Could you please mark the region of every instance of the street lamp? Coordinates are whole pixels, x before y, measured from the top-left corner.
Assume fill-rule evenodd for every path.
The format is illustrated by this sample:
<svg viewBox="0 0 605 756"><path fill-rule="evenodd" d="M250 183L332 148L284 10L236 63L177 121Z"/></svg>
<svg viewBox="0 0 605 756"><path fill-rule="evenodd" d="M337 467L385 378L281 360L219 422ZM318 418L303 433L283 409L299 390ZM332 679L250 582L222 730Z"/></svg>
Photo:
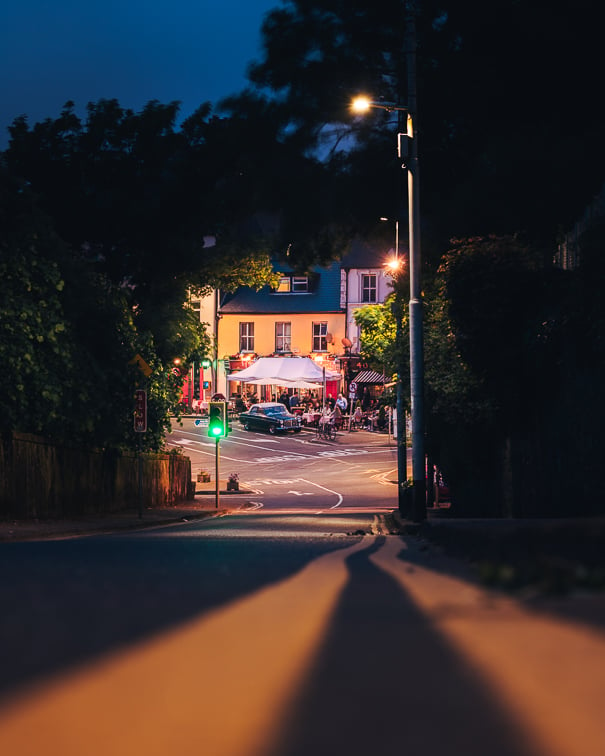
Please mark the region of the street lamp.
<svg viewBox="0 0 605 756"><path fill-rule="evenodd" d="M410 374L412 453L412 473L413 483L409 505L404 502L402 485L404 480L400 463L398 469L399 510L417 522L426 518L426 469L424 447L424 400L423 329L420 244L420 221L418 183L419 178L417 136L415 125L415 87L412 74L408 83L408 106L402 106L387 102L375 102L364 96L355 97L350 108L355 114L363 114L374 108L390 112L407 113L407 126L406 133L397 132L397 154L402 161L402 168L407 169L408 183L409 263L410 287L409 314L410 346ZM414 74L415 70L410 64L409 68Z"/></svg>

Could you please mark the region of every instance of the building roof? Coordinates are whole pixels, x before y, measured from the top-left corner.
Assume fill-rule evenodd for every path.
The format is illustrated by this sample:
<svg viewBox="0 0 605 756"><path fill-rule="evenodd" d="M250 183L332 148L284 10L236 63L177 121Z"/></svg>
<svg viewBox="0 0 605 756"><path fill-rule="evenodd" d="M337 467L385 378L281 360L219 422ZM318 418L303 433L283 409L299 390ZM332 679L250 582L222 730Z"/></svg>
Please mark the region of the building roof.
<svg viewBox="0 0 605 756"><path fill-rule="evenodd" d="M325 312L343 312L340 303L340 263L334 262L328 268L314 267L309 275L309 292L274 292L268 285L257 291L248 287L242 287L232 294L225 295L220 308L223 314L255 314L259 313L270 314L289 314ZM285 275L293 274L294 271L281 264L274 267Z"/></svg>
<svg viewBox="0 0 605 756"><path fill-rule="evenodd" d="M382 268L386 260L393 253L395 238L392 244L387 244L383 242L378 242L374 243L357 238L354 238L350 244L347 251L343 256L341 261L341 265L344 269L367 268ZM400 255L407 254L407 241L400 238L399 243L399 251Z"/></svg>
<svg viewBox="0 0 605 756"><path fill-rule="evenodd" d="M355 268L359 268L380 267L381 263L378 259L378 253L376 249L371 247L368 243L356 237L349 246L348 250L343 256L341 262L341 266L346 269Z"/></svg>

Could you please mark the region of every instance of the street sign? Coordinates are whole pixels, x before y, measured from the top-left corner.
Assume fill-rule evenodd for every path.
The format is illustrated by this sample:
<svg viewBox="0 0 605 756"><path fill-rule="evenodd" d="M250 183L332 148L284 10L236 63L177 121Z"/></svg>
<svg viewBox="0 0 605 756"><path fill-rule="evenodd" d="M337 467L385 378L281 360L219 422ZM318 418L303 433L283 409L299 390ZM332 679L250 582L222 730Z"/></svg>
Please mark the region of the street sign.
<svg viewBox="0 0 605 756"><path fill-rule="evenodd" d="M147 392L143 389L137 389L135 392L134 432L147 432Z"/></svg>
<svg viewBox="0 0 605 756"><path fill-rule="evenodd" d="M130 363L136 365L143 374L147 378L151 375L152 371L151 367L147 363L140 354L137 353Z"/></svg>

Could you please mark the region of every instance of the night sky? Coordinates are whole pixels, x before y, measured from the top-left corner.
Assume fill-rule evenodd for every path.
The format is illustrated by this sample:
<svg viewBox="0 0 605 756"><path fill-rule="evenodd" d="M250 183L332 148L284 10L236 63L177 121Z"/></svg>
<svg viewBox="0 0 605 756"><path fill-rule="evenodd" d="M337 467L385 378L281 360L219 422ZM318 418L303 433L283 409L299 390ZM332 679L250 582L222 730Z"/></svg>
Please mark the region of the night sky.
<svg viewBox="0 0 605 756"><path fill-rule="evenodd" d="M204 101L215 102L244 88L247 63L258 57L261 24L266 12L280 5L280 0L24 0L12 2L6 1L0 7L0 150L7 145L7 128L18 115L27 115L30 125L47 117L57 118L66 100L74 100L79 115L83 115L87 102L116 97L122 106L140 110L149 100L156 99L163 103L182 101L181 116L185 117Z"/></svg>

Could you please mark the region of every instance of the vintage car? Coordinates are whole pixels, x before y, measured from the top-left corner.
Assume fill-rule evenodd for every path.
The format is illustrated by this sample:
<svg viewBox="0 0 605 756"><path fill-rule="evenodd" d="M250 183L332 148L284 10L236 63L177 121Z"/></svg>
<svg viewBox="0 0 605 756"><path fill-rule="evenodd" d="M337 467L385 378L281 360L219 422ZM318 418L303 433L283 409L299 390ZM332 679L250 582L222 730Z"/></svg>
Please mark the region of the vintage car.
<svg viewBox="0 0 605 756"><path fill-rule="evenodd" d="M300 417L292 415L286 408L284 404L276 402L266 402L262 403L253 404L249 409L241 413L239 419L245 430L260 430L267 431L272 434L291 431L296 432L301 432L302 421Z"/></svg>

